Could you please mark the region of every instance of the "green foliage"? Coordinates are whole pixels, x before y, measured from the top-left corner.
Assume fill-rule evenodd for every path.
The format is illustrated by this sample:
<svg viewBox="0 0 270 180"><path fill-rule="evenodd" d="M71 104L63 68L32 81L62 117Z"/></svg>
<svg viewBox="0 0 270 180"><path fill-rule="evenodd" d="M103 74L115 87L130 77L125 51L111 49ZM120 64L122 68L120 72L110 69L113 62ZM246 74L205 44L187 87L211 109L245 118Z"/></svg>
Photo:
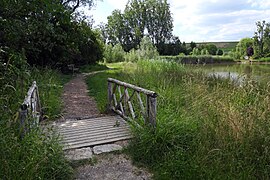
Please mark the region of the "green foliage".
<svg viewBox="0 0 270 180"><path fill-rule="evenodd" d="M240 87L235 85L228 80L224 80L214 77L208 77L207 75L197 71L193 71L194 67L190 68L173 62L149 61L139 61L132 71L124 71L116 76L119 79L152 90L158 93L158 101L157 128L154 130L146 126L142 128L134 129L134 138L130 147L129 151L136 163L143 164L153 170L156 179L268 179L270 170L269 165L270 157L268 151L270 144L268 140L270 136L269 129L269 87L265 84L248 80ZM99 80L98 75L94 79Z"/></svg>
<svg viewBox="0 0 270 180"><path fill-rule="evenodd" d="M140 58L139 53L138 55L138 50L132 49L127 53L126 52L125 59L127 62L137 62Z"/></svg>
<svg viewBox="0 0 270 180"><path fill-rule="evenodd" d="M216 53L216 55L221 56L224 54L223 50L219 49L218 49Z"/></svg>
<svg viewBox="0 0 270 180"><path fill-rule="evenodd" d="M194 47L191 54L195 56L202 54L201 53L199 49L195 47L195 49Z"/></svg>
<svg viewBox="0 0 270 180"><path fill-rule="evenodd" d="M226 56L218 56L200 55L193 55L187 56L180 55L176 56L160 56L160 59L167 61L171 61L180 63L185 64L208 64L219 63L223 63L228 62L226 63L234 62L234 59L230 57ZM195 51L198 48L194 48Z"/></svg>
<svg viewBox="0 0 270 180"><path fill-rule="evenodd" d="M114 45L114 46L110 44L105 46L104 56L104 60L106 63L117 62L123 62L125 59L125 54L126 54L121 45L119 44Z"/></svg>
<svg viewBox="0 0 270 180"><path fill-rule="evenodd" d="M269 57L270 55L270 23L265 22L267 21L261 21L263 22L257 21L259 22L256 22L257 29L254 34L255 56L257 58L265 57Z"/></svg>
<svg viewBox="0 0 270 180"><path fill-rule="evenodd" d="M82 66L80 69L80 72L84 73L88 73L96 71L108 70L109 69L105 64L99 63L101 64L96 64L92 65L94 64Z"/></svg>
<svg viewBox="0 0 270 180"><path fill-rule="evenodd" d="M42 105L45 111L45 115L51 119L55 118L59 115L61 107L60 97L63 83L62 79L58 73L49 69L39 70L35 68L31 68L26 62L25 56L20 53L16 52L9 48L1 49L0 47L0 75L1 79L0 84L2 88L0 90L0 115L0 134L1 138L0 143L0 177L7 179L69 179L71 175L71 169L65 159L61 146L59 146L58 140L56 135L43 134L39 128L33 128L22 140L19 125L18 109L25 97L27 91L33 80L36 80L39 88L40 96Z"/></svg>
<svg viewBox="0 0 270 180"><path fill-rule="evenodd" d="M209 55L210 54L208 50L206 49L208 48L205 48L201 50L201 55Z"/></svg>
<svg viewBox="0 0 270 180"><path fill-rule="evenodd" d="M247 48L251 46L253 46L254 42L255 41L251 38L244 38L240 40L236 47L235 55L234 55L236 59L244 59L245 56L247 56Z"/></svg>
<svg viewBox="0 0 270 180"><path fill-rule="evenodd" d="M23 53L26 57L27 61L30 65L47 66L52 66L60 63L65 65L71 63L80 64L93 63L98 59L102 58L102 47L97 39L97 35L93 33L90 27L83 22L77 22L72 15L72 11L68 10L60 1L49 0L45 1L22 1L18 2L13 0L9 1L1 1L0 14L0 32L1 36L0 43L0 47L8 47L18 52Z"/></svg>
<svg viewBox="0 0 270 180"><path fill-rule="evenodd" d="M137 47L142 39L145 35L145 29L149 33L147 34L151 39L151 40L157 47L160 52L162 50L162 46L166 40L171 38L173 25L172 22L172 18L169 5L166 0L162 1L152 0L133 0L128 2L125 9L122 14L120 10L113 11L111 16L108 17L108 23L106 26L106 36L108 42L114 45L120 43L125 51L129 51L132 49Z"/></svg>
<svg viewBox="0 0 270 180"><path fill-rule="evenodd" d="M218 50L216 45L214 44L207 44L205 48L206 48L206 49L210 55L216 55L217 50Z"/></svg>
<svg viewBox="0 0 270 180"><path fill-rule="evenodd" d="M159 54L158 53L157 49L153 44L151 41L152 40L148 37L144 37L140 43L139 49L137 51L139 58L140 59L153 59L157 58Z"/></svg>

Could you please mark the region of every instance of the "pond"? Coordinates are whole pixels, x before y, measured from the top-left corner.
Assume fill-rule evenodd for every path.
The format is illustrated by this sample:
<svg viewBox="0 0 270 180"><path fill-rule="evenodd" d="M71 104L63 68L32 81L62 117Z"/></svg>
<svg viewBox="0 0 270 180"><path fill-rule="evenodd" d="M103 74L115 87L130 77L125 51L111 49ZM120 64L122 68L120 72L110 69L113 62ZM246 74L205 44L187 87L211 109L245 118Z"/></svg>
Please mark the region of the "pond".
<svg viewBox="0 0 270 180"><path fill-rule="evenodd" d="M258 81L269 82L270 80L270 64L217 64L209 65L210 64L206 65L196 66L199 70L206 72L209 76L213 76L223 78L229 78L232 80L236 81L241 84L245 79L252 79Z"/></svg>

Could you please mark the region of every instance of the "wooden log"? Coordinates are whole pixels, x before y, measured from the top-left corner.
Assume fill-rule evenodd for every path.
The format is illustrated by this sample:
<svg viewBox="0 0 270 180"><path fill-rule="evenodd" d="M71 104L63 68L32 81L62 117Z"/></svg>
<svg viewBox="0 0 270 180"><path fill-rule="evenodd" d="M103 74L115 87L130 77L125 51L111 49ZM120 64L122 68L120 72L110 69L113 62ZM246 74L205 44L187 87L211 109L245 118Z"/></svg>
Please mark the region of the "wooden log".
<svg viewBox="0 0 270 180"><path fill-rule="evenodd" d="M118 91L120 98L118 104L120 108L120 112L121 110L123 114L125 114L122 103L122 101L124 94L123 96L121 92L121 88L122 87L118 86ZM118 109L118 107L115 108Z"/></svg>
<svg viewBox="0 0 270 180"><path fill-rule="evenodd" d="M33 81L32 85L29 89L23 103L24 104L28 105L26 106L29 107L31 100L32 95L36 87L36 81Z"/></svg>
<svg viewBox="0 0 270 180"><path fill-rule="evenodd" d="M108 81L108 89L107 93L108 103L108 110L110 110L112 106L113 97L112 94L113 94L112 91L112 83Z"/></svg>
<svg viewBox="0 0 270 180"><path fill-rule="evenodd" d="M147 115L146 114L144 105L140 95L140 94L141 93L136 91L137 98L139 102L139 104L141 111L142 116L143 115L144 121L146 124L147 119Z"/></svg>
<svg viewBox="0 0 270 180"><path fill-rule="evenodd" d="M157 108L156 104L157 106L157 102L156 98L155 98L148 96L148 114L149 122L152 126L156 127L156 116Z"/></svg>
<svg viewBox="0 0 270 180"><path fill-rule="evenodd" d="M133 119L135 119L135 115L133 107L129 97L128 90L129 89L125 89L125 92L127 103L129 107L130 112Z"/></svg>
<svg viewBox="0 0 270 180"><path fill-rule="evenodd" d="M120 81L112 78L108 78L108 81L114 83L118 84L119 85L124 86L124 87L133 89L139 92L141 92L149 96L153 97L157 97L157 94L153 91L148 90L134 85Z"/></svg>

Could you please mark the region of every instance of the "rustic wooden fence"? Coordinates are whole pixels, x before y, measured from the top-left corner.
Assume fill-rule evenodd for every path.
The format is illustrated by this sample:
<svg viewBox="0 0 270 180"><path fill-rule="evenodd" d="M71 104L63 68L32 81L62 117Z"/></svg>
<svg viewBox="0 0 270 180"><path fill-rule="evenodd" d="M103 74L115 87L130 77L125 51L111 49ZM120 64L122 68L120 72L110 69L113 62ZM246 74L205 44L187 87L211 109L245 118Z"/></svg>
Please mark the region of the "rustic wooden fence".
<svg viewBox="0 0 270 180"><path fill-rule="evenodd" d="M34 81L28 91L23 103L22 104L19 111L20 124L20 128L23 132L22 131L23 135L28 132L29 132L31 128L38 125L40 119L41 113L41 106L39 97L38 88L36 82Z"/></svg>
<svg viewBox="0 0 270 180"><path fill-rule="evenodd" d="M115 79L109 78L108 79L108 105L109 109L115 112L121 116L125 119L132 119L134 120L139 117L143 117L145 125L150 123L150 124L155 127L156 125L157 101L157 95L155 92L127 83ZM141 95L146 96L146 99L143 99Z"/></svg>

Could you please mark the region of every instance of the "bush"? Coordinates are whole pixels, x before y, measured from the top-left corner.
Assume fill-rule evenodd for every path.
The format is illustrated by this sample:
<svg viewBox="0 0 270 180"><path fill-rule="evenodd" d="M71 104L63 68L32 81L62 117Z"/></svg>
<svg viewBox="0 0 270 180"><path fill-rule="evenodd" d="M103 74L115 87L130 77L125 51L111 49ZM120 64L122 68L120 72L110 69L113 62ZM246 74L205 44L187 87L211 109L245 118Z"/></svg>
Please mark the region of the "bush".
<svg viewBox="0 0 270 180"><path fill-rule="evenodd" d="M159 54L156 47L154 45L149 37L145 37L143 38L142 38L139 48L137 51L138 55L140 58L141 59L153 59L157 58Z"/></svg>
<svg viewBox="0 0 270 180"><path fill-rule="evenodd" d="M126 53L125 58L126 61L131 62L137 62L140 58L139 53L138 55L138 50L132 49L131 48L130 52Z"/></svg>
<svg viewBox="0 0 270 180"><path fill-rule="evenodd" d="M117 44L114 46L110 44L105 46L104 57L104 61L107 63L117 62L121 62L125 61L125 52L120 44Z"/></svg>
<svg viewBox="0 0 270 180"><path fill-rule="evenodd" d="M98 40L98 35L94 33L90 27L84 22L76 21L70 10L67 10L65 6L58 1L49 0L47 1L31 1L31 3L27 1L2 1L0 7L0 45L4 47L8 47L14 50L14 51L24 53L28 64L42 66L53 66L61 63L63 66L71 63L78 64L94 63L98 60L102 58L102 46Z"/></svg>
<svg viewBox="0 0 270 180"><path fill-rule="evenodd" d="M219 49L218 49L216 53L216 55L222 56L223 54L223 50Z"/></svg>

